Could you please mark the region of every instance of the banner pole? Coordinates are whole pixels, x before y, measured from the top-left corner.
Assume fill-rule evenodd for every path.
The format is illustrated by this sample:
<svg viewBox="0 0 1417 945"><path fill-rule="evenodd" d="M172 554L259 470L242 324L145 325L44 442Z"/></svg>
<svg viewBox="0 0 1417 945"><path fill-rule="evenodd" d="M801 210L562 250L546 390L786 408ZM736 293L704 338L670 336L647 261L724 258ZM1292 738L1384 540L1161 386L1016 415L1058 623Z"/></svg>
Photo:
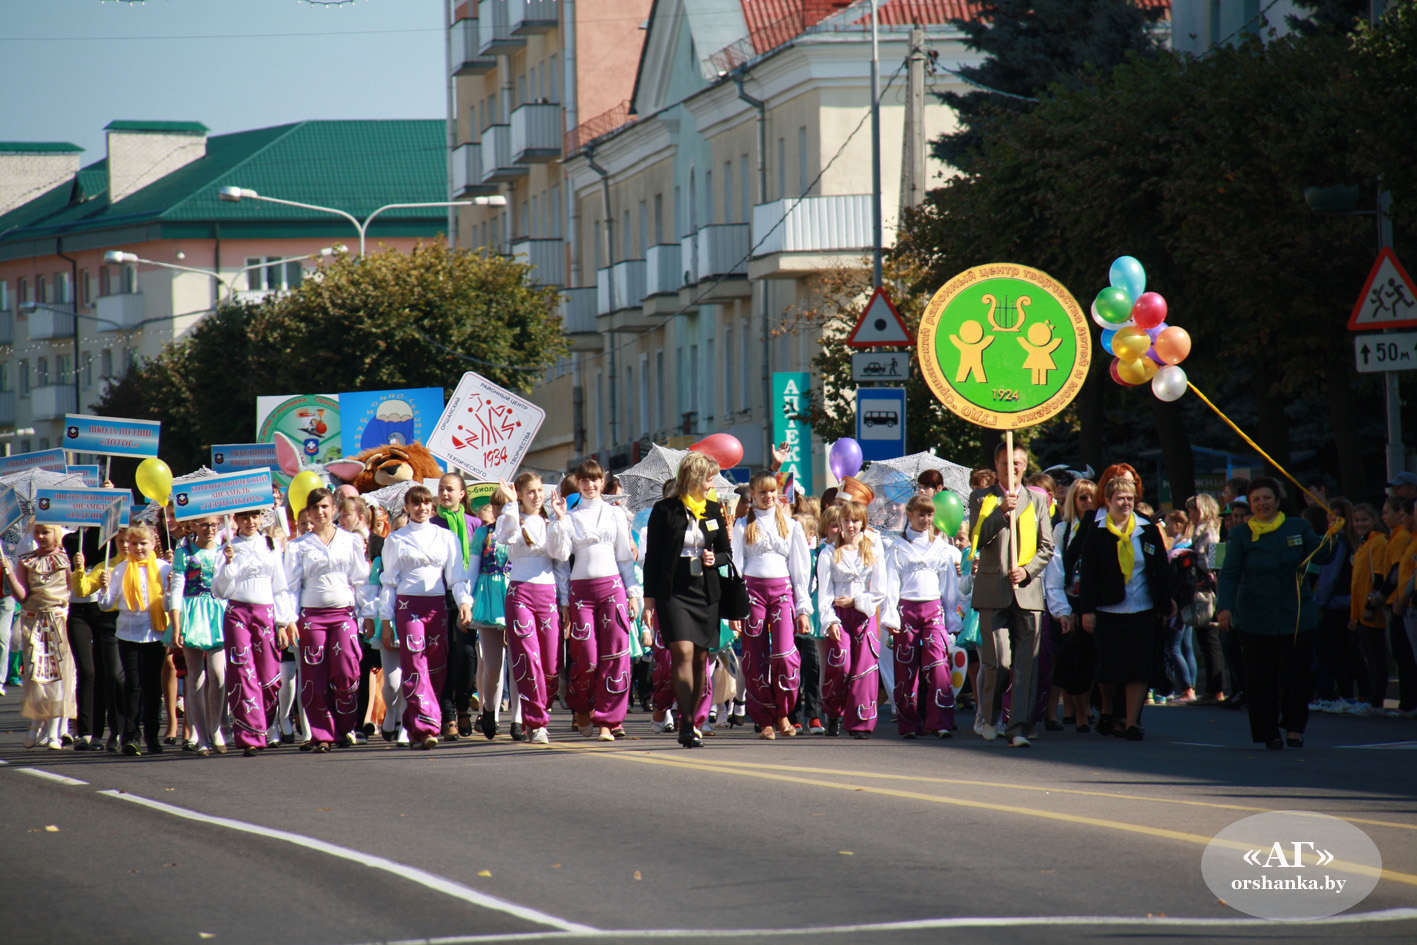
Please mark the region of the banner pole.
<svg viewBox="0 0 1417 945"><path fill-rule="evenodd" d="M1009 514L1009 568L1011 572L1017 566L1018 556L1018 537L1017 533L1018 511L1016 506L1014 511ZM1005 440L1006 446L1007 490L1011 495L1015 489L1013 462L1014 448L1013 430L1007 430Z"/></svg>

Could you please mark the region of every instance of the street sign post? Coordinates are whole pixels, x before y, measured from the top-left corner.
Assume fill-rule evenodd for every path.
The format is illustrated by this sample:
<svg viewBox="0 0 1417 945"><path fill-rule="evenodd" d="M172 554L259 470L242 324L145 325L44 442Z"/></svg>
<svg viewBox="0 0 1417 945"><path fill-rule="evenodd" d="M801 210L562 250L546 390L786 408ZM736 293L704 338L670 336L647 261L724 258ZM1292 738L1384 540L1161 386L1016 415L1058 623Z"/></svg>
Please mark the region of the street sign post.
<svg viewBox="0 0 1417 945"><path fill-rule="evenodd" d="M906 433L905 388L859 388L856 395L857 417L856 438L865 461L873 461L898 457L906 453Z"/></svg>
<svg viewBox="0 0 1417 945"><path fill-rule="evenodd" d="M1356 370L1361 373L1379 373L1417 369L1417 331L1377 333L1354 336L1355 362Z"/></svg>
<svg viewBox="0 0 1417 945"><path fill-rule="evenodd" d="M851 357L852 380L856 382L902 382L909 374L909 351L893 351L891 352L876 352L854 353Z"/></svg>

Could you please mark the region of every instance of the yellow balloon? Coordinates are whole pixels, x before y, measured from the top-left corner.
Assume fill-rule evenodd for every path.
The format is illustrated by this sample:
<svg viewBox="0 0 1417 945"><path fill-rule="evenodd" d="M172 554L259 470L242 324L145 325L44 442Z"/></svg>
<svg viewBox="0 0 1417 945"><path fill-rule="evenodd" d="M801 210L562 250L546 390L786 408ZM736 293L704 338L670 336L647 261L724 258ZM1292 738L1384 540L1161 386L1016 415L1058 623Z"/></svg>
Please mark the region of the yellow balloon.
<svg viewBox="0 0 1417 945"><path fill-rule="evenodd" d="M1142 358L1150 348L1152 343L1150 338L1144 330L1133 326L1118 330L1112 339L1112 350L1115 356L1124 363Z"/></svg>
<svg viewBox="0 0 1417 945"><path fill-rule="evenodd" d="M1146 383L1156 374L1158 367L1150 358L1143 357L1138 359L1120 362L1117 369L1118 376L1125 382L1134 386Z"/></svg>
<svg viewBox="0 0 1417 945"><path fill-rule="evenodd" d="M305 509L309 493L315 489L324 487L324 483L316 472L306 470L293 477L287 491L287 495L292 511L298 516Z"/></svg>
<svg viewBox="0 0 1417 945"><path fill-rule="evenodd" d="M135 479L139 491L150 500L162 507L166 507L170 499L173 476L167 464L157 457L150 457L142 461L136 470Z"/></svg>

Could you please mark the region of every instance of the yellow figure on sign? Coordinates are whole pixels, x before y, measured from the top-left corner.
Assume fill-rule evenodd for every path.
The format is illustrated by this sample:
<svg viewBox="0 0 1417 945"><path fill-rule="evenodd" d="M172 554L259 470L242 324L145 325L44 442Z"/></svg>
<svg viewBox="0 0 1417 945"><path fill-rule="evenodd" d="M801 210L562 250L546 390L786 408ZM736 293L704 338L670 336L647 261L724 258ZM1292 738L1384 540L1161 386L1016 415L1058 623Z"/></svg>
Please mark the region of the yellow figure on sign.
<svg viewBox="0 0 1417 945"><path fill-rule="evenodd" d="M950 341L960 350L960 364L954 380L958 384L971 377L982 383L987 381L983 365L983 351L996 340L991 336L986 338L982 327L978 322L970 320L961 324L958 335L950 335Z"/></svg>
<svg viewBox="0 0 1417 945"><path fill-rule="evenodd" d="M1051 354L1062 344L1062 338L1052 338L1052 325L1042 322L1035 322L1026 332L1027 339L1019 338L1019 343L1027 353L1023 368L1032 372L1032 384L1039 386L1047 384L1047 372L1058 368Z"/></svg>

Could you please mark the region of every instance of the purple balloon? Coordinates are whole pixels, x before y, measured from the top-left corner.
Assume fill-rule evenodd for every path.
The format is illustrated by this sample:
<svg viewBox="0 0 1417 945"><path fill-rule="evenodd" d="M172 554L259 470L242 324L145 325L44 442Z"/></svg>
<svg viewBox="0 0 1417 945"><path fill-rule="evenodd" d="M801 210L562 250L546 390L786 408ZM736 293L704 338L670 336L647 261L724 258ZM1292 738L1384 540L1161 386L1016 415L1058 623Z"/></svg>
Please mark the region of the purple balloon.
<svg viewBox="0 0 1417 945"><path fill-rule="evenodd" d="M1165 365L1165 362L1161 359L1153 344L1153 346L1148 349L1146 356L1158 365Z"/></svg>
<svg viewBox="0 0 1417 945"><path fill-rule="evenodd" d="M835 478L839 481L856 474L860 471L863 459L860 447L855 439L847 437L839 439L833 443L829 455L829 465Z"/></svg>
<svg viewBox="0 0 1417 945"><path fill-rule="evenodd" d="M1161 331L1162 331L1169 327L1165 322L1163 322L1152 328L1148 329L1144 329L1152 341L1154 342Z"/></svg>

